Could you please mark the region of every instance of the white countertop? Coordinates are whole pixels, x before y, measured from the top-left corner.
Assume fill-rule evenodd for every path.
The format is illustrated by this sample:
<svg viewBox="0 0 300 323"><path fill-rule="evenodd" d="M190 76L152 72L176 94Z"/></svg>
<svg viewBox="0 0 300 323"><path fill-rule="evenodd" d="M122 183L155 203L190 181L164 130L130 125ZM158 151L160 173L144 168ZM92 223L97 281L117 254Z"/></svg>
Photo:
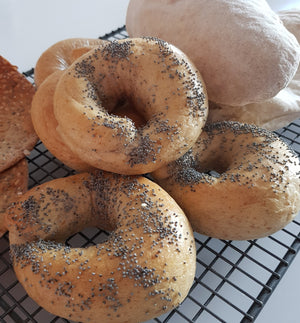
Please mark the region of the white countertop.
<svg viewBox="0 0 300 323"><path fill-rule="evenodd" d="M60 40L73 37L83 37L96 38L120 27L125 24L126 11L129 0L53 0L49 1L33 0L0 0L0 54L19 67L20 71L27 71L33 67L41 53L51 45ZM270 322L275 323L295 323L300 322L300 310L299 301L300 281L299 277L300 263L300 255L298 255L277 287L256 321L258 323ZM283 9L296 6L300 8L300 1L275 1L270 1L274 10Z"/></svg>

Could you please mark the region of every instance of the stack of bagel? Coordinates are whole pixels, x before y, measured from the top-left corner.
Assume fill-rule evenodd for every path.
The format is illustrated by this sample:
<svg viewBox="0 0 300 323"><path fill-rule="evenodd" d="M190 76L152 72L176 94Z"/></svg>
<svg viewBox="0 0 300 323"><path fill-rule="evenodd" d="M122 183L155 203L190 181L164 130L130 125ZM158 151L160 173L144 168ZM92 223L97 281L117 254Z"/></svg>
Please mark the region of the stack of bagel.
<svg viewBox="0 0 300 323"><path fill-rule="evenodd" d="M105 42L99 39L67 39L54 44L42 54L35 67L36 91L31 104L31 119L37 135L53 155L70 167L77 171L76 175L51 181L37 186L25 193L11 204L5 215L5 226L9 231L11 253L15 273L28 294L48 311L71 320L85 322L114 322L141 322L156 317L180 304L188 293L194 279L196 264L196 253L193 231L216 238L234 240L256 239L276 232L292 221L300 209L300 165L298 156L275 134L257 122L225 117L214 121L209 107L214 103L219 109L248 104L262 104L287 88L296 74L300 59L300 47L295 37L279 24L277 16L264 7L261 13L278 27L274 50L283 34L280 51L271 50L270 76L266 71L256 79L252 89L245 85L233 83L229 73L217 67L209 74L210 63L202 57L201 64L186 51L183 44L167 40L170 30L150 20L148 30L144 30L146 13L155 8L154 16L165 22L158 14L174 10L174 14L184 12L184 1L132 1L128 6L127 25L130 38ZM69 248L64 242L68 236L89 226L96 226L111 233L107 241L87 248ZM229 78L229 82L211 77L217 73ZM163 34L157 35L149 29L155 24ZM222 1L223 5L231 6L232 1ZM262 77L269 81L260 83ZM229 89L218 89L227 85ZM261 89L261 84L269 88Z"/></svg>

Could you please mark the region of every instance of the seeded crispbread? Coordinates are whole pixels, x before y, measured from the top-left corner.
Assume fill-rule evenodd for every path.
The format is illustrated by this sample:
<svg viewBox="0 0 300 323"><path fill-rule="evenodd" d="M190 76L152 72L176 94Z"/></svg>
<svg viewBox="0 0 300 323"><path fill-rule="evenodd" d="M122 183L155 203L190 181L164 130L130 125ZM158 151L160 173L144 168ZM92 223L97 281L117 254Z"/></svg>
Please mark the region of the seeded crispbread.
<svg viewBox="0 0 300 323"><path fill-rule="evenodd" d="M9 205L13 202L23 193L27 191L28 183L28 166L27 162L25 158L24 158L15 165L0 173L0 237L7 231L6 226L4 222L4 213Z"/></svg>
<svg viewBox="0 0 300 323"><path fill-rule="evenodd" d="M0 172L12 166L22 159L34 146L38 139L32 124L30 113L31 102L35 91L34 86L18 71L16 66L14 66L0 55Z"/></svg>

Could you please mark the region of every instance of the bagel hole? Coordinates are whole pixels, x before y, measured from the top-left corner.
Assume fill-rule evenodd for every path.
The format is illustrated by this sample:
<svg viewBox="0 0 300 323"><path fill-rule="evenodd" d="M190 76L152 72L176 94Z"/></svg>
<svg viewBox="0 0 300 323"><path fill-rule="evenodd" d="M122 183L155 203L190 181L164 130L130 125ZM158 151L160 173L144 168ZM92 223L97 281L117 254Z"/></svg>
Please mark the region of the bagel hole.
<svg viewBox="0 0 300 323"><path fill-rule="evenodd" d="M218 178L222 175L218 172L214 170L212 170L205 173L213 177Z"/></svg>
<svg viewBox="0 0 300 323"><path fill-rule="evenodd" d="M217 157L207 159L204 161L198 161L196 166L196 170L199 172L207 174L214 177L219 177L229 169L229 163L223 160L220 156L215 156Z"/></svg>
<svg viewBox="0 0 300 323"><path fill-rule="evenodd" d="M137 111L135 107L135 105L130 98L124 96L124 97L119 98L119 99L116 104L113 108L109 113L116 115L120 117L126 117L130 119L134 122L136 128L141 128L146 125L147 121L142 114Z"/></svg>
<svg viewBox="0 0 300 323"><path fill-rule="evenodd" d="M86 248L90 246L105 242L108 238L110 234L109 232L99 229L96 227L88 227L86 228L69 236L65 241L65 244L73 248Z"/></svg>

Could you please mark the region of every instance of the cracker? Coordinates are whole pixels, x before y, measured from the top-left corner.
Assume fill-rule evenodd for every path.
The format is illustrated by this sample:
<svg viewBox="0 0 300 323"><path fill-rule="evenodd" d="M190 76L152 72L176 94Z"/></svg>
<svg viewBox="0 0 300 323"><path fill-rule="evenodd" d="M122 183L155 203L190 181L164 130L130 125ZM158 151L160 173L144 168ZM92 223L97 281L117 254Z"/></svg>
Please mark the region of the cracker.
<svg viewBox="0 0 300 323"><path fill-rule="evenodd" d="M13 202L23 193L27 191L28 183L28 166L27 162L25 158L24 158L15 165L0 173L0 237L7 231L4 219L4 215L8 206Z"/></svg>
<svg viewBox="0 0 300 323"><path fill-rule="evenodd" d="M14 165L32 150L38 139L32 124L30 113L31 102L36 89L34 87L25 77L25 76L18 72L17 67L10 64L7 60L0 56L0 172Z"/></svg>

